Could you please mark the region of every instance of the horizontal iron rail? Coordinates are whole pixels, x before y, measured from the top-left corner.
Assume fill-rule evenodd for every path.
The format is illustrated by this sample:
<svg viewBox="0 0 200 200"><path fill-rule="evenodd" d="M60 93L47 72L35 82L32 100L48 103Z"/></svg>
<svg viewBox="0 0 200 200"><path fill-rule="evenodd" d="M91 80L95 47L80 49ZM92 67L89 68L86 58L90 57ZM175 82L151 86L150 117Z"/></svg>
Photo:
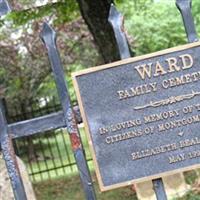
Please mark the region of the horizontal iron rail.
<svg viewBox="0 0 200 200"><path fill-rule="evenodd" d="M58 112L56 113L50 114L43 117L39 117L29 120L18 122L11 124L8 125L8 130L9 134L11 134L13 138L18 138L35 134L39 132L44 132L50 130L61 128L65 126L65 122L63 120L63 114L62 112Z"/></svg>
<svg viewBox="0 0 200 200"><path fill-rule="evenodd" d="M18 138L28 136L42 132L53 130L61 128L66 127L66 123L64 117L63 111L59 111L59 112L54 113L39 117L34 118L29 120L26 120L14 123L8 125L8 131L12 136L12 138ZM78 108L78 106L75 106L74 109L77 122L77 123L81 123L82 121L80 113L80 111Z"/></svg>

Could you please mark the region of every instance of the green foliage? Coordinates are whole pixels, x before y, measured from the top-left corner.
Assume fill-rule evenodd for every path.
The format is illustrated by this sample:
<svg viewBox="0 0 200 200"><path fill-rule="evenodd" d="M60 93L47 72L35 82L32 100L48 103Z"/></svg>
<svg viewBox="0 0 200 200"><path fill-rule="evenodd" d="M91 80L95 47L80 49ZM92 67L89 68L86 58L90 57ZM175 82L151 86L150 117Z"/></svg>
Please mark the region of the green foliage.
<svg viewBox="0 0 200 200"><path fill-rule="evenodd" d="M71 177L67 177L56 179L58 180L47 181L40 183L34 184L34 189L36 193L36 196L38 200L81 200L85 199L84 193L81 186L80 179L78 176L73 176ZM94 177L93 177L96 193L97 199L102 200L119 200L117 199L126 200L137 200L136 194L128 187L117 189L105 192L100 192L99 189L96 178Z"/></svg>
<svg viewBox="0 0 200 200"><path fill-rule="evenodd" d="M38 89L37 95L42 97L51 95L52 96L57 96L57 92L55 82L53 79L53 78L50 74L43 82ZM76 102L76 98L73 86L71 75L72 72L77 71L78 71L84 68L83 65L77 64L72 64L68 66L67 65L66 76L66 84L67 82L69 92L72 102Z"/></svg>
<svg viewBox="0 0 200 200"><path fill-rule="evenodd" d="M176 9L175 1L170 0L168 1L164 0L154 1L147 1L145 4L142 0L137 2L141 2L141 5L135 6L135 1L127 1L127 0L122 3L118 2L118 6L125 15L125 26L128 32L128 34L134 38L132 44L134 47L137 55L145 54L168 48L187 43L185 31L183 25L181 16L177 8ZM200 7L199 1L194 0L193 5L193 9L195 17L199 22L200 19L199 14L197 14Z"/></svg>
<svg viewBox="0 0 200 200"><path fill-rule="evenodd" d="M191 191L192 192L190 192L186 195L184 197L173 199L176 200L200 200L200 195L199 194L195 194L195 193Z"/></svg>
<svg viewBox="0 0 200 200"><path fill-rule="evenodd" d="M2 68L0 68L0 84L4 84L4 77L6 74L5 70Z"/></svg>
<svg viewBox="0 0 200 200"><path fill-rule="evenodd" d="M54 3L50 3L46 5L27 9L26 10L14 11L9 14L6 19L10 21L12 21L14 26L19 26L24 25L32 21L33 20L38 20L44 17L46 18L51 17L49 18L54 17L54 22L60 24L67 22L69 22L75 19L80 16L77 3L73 0L65 0Z"/></svg>
<svg viewBox="0 0 200 200"><path fill-rule="evenodd" d="M128 7L132 9L132 8L136 11L147 10L150 5L155 1L153 0L135 0L129 1L119 0L115 0L115 2L117 5L122 4L124 4L121 6L125 7L129 8ZM132 7L129 7L130 6Z"/></svg>
<svg viewBox="0 0 200 200"><path fill-rule="evenodd" d="M125 27L128 33L130 43L137 55L141 55L187 43L187 40L181 16L175 4L175 0L115 0L117 7L125 17ZM48 20L52 20L56 29L57 26L59 30L58 35L58 39L61 38L60 47L64 45L65 46L61 51L61 56L62 62L66 67L66 73L68 78L71 77L71 72L87 67L90 67L98 63L98 58L96 49L92 45L92 40L88 39L84 42L81 37L88 34L86 29L83 31L80 26L80 31L73 32L74 27L80 24L76 22L80 15L79 9L76 1L72 0L60 0L60 1L35 8L31 8L21 11L14 11L5 18L11 22L18 29L27 29L27 24L46 18ZM55 95L56 93L54 81L51 76L47 76L34 94L41 96L51 94ZM200 5L199 0L193 0L193 13L197 27L197 32L200 32L200 17L199 13L200 9ZM24 81L16 77L15 80L10 80L9 85L12 85L8 91L9 94L18 91L21 86L20 81ZM69 79L68 82L70 94L72 96L72 100L75 101L75 97L71 79ZM6 36L9 37L9 35L1 34L0 36L1 40L6 40ZM84 31L78 42L77 38L78 33ZM29 1L23 0L18 1L23 5L23 1L28 6ZM1 77L6 75L5 71L0 70ZM37 34L38 29L35 30L33 25L34 35ZM71 33L68 32L69 28L68 24L72 24L70 29ZM6 21L0 20L0 26ZM39 63L39 56L35 61L35 62ZM70 56L73 59L66 59ZM34 1L30 1L30 4L35 2ZM72 21L76 23L68 23ZM69 60L73 60L73 63Z"/></svg>
<svg viewBox="0 0 200 200"><path fill-rule="evenodd" d="M199 178L198 173L200 173L196 170L193 170L185 172L185 180L187 184L191 185L196 184L194 183L199 180L196 180Z"/></svg>

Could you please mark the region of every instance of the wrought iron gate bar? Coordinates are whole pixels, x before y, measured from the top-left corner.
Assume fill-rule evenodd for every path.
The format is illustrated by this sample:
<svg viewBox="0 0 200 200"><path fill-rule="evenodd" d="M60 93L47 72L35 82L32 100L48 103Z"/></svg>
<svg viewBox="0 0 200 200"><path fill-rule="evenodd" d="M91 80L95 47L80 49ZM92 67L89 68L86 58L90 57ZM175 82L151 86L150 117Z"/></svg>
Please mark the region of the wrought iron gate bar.
<svg viewBox="0 0 200 200"><path fill-rule="evenodd" d="M112 27L114 32L117 43L118 48L119 50L120 58L123 59L131 57L128 44L125 33L124 32L124 19L123 15L120 12L119 13L114 5L115 4L111 4L108 20Z"/></svg>
<svg viewBox="0 0 200 200"><path fill-rule="evenodd" d="M55 113L40 117L32 119L14 123L8 125L8 132L13 135L11 136L14 138L18 138L26 136L28 136L39 133L40 132L44 132L50 130L61 128L66 126L66 124L64 121L64 119L63 112L58 112L56 113Z"/></svg>
<svg viewBox="0 0 200 200"><path fill-rule="evenodd" d="M180 12L181 13L184 25L188 40L189 43L191 43L199 40L196 32L194 21L192 15L191 8L192 4L192 0L176 0L176 5Z"/></svg>
<svg viewBox="0 0 200 200"><path fill-rule="evenodd" d="M64 73L57 48L55 38L55 32L45 23L41 36L46 46L53 71L58 91L62 105L63 111L32 119L7 125L2 106L0 106L0 138L2 150L12 185L15 197L16 200L27 200L25 192L18 168L12 144L12 138L16 138L30 135L49 130L65 127L67 126L68 132L69 132L73 150L79 170L87 200L94 200L96 199L92 182L79 135L77 124L81 122L81 117L78 109L73 110L72 106L70 102L70 98L65 81ZM123 28L123 17L116 9L114 5L111 5L109 20L113 28L117 42L121 59L130 57L130 53L127 40ZM191 4L192 0L176 0L176 4L181 13L187 35L188 42L194 42L198 40L197 34L195 28L194 22L191 11ZM163 200L167 199L163 184L161 177L160 179L153 180L154 189L158 200ZM0 0L0 17L11 11L11 8L6 0Z"/></svg>
<svg viewBox="0 0 200 200"><path fill-rule="evenodd" d="M16 160L15 152L14 151L11 137L8 133L7 124L3 111L4 110L2 104L2 102L0 102L0 139L3 156L8 172L13 190L14 195L16 200L27 200L26 195L23 184L18 167Z"/></svg>
<svg viewBox="0 0 200 200"><path fill-rule="evenodd" d="M120 50L120 55L121 59L123 59L131 57L128 45L128 42L126 38L125 33L122 27L123 27L123 23L122 16L117 10L113 4L112 3L110 10L110 15L108 19L114 31L116 40L117 40L118 47ZM163 185L162 178L161 178L151 181L153 182L154 190L156 194L157 200L167 200L167 198L165 190ZM119 48L122 47L124 48Z"/></svg>
<svg viewBox="0 0 200 200"><path fill-rule="evenodd" d="M156 179L152 181L153 183L153 188L155 192L157 200L167 200L167 197L163 183L162 178L158 178L160 179Z"/></svg>
<svg viewBox="0 0 200 200"><path fill-rule="evenodd" d="M0 16L1 16L5 15L11 11L11 9L7 1L5 0L0 0Z"/></svg>
<svg viewBox="0 0 200 200"><path fill-rule="evenodd" d="M57 129L61 128L66 127L66 123L64 117L63 111L59 111L61 112L58 112L35 118L28 120L23 121L14 123L8 125L8 130L9 134L11 134L13 138L18 138L26 136L28 136L42 132L44 132L50 130ZM80 124L82 121L79 109L78 110L76 105L75 109L73 109L75 112L76 121Z"/></svg>
<svg viewBox="0 0 200 200"><path fill-rule="evenodd" d="M96 198L93 186L92 181L85 156L84 150L83 150L81 142L80 135L76 121L75 116L68 91L68 89L65 81L64 72L61 62L58 50L57 51L56 40L56 32L46 23L44 23L40 36L46 46L49 59L53 73L57 88L60 99L67 128L70 138L72 147L78 168L80 173L80 177L82 182L86 197L86 199L91 200L95 200Z"/></svg>
<svg viewBox="0 0 200 200"><path fill-rule="evenodd" d="M12 140L11 136L8 133L8 128L4 113L5 110L4 110L2 101L0 101L0 143L7 170L8 170L8 174L10 178L11 183L15 199L18 200L27 200L25 190L23 184L18 167L15 154L13 147ZM10 7L7 1L5 0L0 0L0 17L6 14L11 11Z"/></svg>

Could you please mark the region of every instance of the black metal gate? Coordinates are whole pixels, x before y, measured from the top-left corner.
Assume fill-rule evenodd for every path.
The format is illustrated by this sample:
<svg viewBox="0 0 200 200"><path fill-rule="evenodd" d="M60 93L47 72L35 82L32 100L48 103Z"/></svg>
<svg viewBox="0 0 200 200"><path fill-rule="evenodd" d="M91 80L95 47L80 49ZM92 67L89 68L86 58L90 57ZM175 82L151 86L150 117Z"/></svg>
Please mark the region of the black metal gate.
<svg viewBox="0 0 200 200"><path fill-rule="evenodd" d="M4 113L4 108L1 103L0 116L0 140L3 153L12 185L15 197L18 200L27 199L21 178L18 170L12 143L12 139L32 135L41 132L66 127L71 141L71 145L79 171L86 198L86 199L91 200L96 199L93 186L86 159L83 147L81 142L80 135L77 125L77 123L81 122L80 114L78 110L73 108L70 102L70 98L64 77L64 74L56 44L56 34L52 28L45 22L41 34L41 38L46 46L49 58L56 83L63 111L54 113L24 121L10 124L7 124ZM113 27L118 44L121 60L130 56L127 40L122 28L122 17L112 4L110 12L109 20ZM176 3L182 15L188 39L189 42L193 42L198 40L191 12L191 0L176 0ZM153 181L154 189L158 200L163 200L167 199L162 180L161 178ZM0 0L0 15L2 16L11 10L8 4L5 0Z"/></svg>
<svg viewBox="0 0 200 200"><path fill-rule="evenodd" d="M66 133L66 129L62 128L60 129L52 130L33 135L26 137L21 137L13 140L14 149L17 156L21 158L25 163L30 177L32 182L36 182L68 175L78 173L75 159L71 148L69 135ZM8 124L14 123L22 121L27 120L54 112L57 112L61 110L61 106L58 101L56 97L45 97L32 101L25 110L23 105L19 106L9 109L7 104L4 100L4 108L6 108L6 117ZM86 158L87 162L91 162L92 160L91 156L88 150L89 146L86 139L83 127L80 130L80 135L82 139L84 148L86 151Z"/></svg>

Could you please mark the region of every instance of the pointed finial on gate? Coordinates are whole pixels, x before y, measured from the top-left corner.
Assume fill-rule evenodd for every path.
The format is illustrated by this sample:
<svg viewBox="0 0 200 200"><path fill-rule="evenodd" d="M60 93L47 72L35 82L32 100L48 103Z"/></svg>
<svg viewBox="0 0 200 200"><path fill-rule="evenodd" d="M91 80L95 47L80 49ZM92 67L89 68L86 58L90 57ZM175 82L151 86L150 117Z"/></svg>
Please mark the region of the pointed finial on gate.
<svg viewBox="0 0 200 200"><path fill-rule="evenodd" d="M186 31L188 40L190 43L198 41L198 38L197 33L195 27L194 21L192 15L191 6L192 8L192 0L176 0L176 5L180 12L181 13L184 24L185 30Z"/></svg>
<svg viewBox="0 0 200 200"><path fill-rule="evenodd" d="M46 22L45 23L44 21L43 26L41 33L40 32L40 37L46 46L48 46L54 44L55 44L56 38L56 33L52 27Z"/></svg>
<svg viewBox="0 0 200 200"><path fill-rule="evenodd" d="M114 32L117 43L118 48L119 50L120 58L122 59L129 58L131 56L128 44L124 30L124 20L123 15L119 12L118 11L114 5L115 4L111 4L108 20L112 27Z"/></svg>
<svg viewBox="0 0 200 200"><path fill-rule="evenodd" d="M118 11L115 6L114 4L111 4L109 13L109 17L108 19L109 23L113 25L114 26L115 24L120 25L122 25L123 17L121 13L119 12Z"/></svg>
<svg viewBox="0 0 200 200"><path fill-rule="evenodd" d="M0 16L2 16L10 12L11 12L11 10L10 6L7 1L8 0L0 0Z"/></svg>
<svg viewBox="0 0 200 200"><path fill-rule="evenodd" d="M192 1L193 0L176 0L176 4L178 8L179 9L184 7L182 6L184 6L188 7L189 5L191 9Z"/></svg>

